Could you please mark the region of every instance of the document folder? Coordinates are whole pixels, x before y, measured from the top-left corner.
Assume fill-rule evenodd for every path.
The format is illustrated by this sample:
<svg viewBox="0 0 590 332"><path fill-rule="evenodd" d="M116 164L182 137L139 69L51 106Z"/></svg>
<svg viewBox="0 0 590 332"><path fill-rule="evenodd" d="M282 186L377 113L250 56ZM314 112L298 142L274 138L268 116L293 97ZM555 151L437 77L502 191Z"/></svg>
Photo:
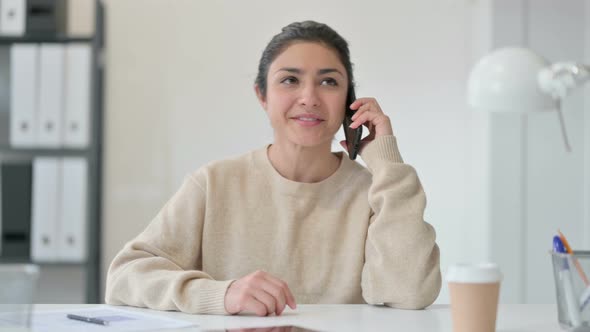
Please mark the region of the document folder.
<svg viewBox="0 0 590 332"><path fill-rule="evenodd" d="M57 247L58 249L58 238L59 230L58 217L60 205L59 198L61 196L59 179L60 173L59 161L57 158L43 157L34 158L33 165L33 175L32 224L31 257L34 262L55 262L58 258Z"/></svg>
<svg viewBox="0 0 590 332"><path fill-rule="evenodd" d="M37 135L38 78L39 74L38 68L39 50L38 46L34 44L15 44L11 46L10 53L11 70L10 71L10 142L13 147L32 147L36 145Z"/></svg>

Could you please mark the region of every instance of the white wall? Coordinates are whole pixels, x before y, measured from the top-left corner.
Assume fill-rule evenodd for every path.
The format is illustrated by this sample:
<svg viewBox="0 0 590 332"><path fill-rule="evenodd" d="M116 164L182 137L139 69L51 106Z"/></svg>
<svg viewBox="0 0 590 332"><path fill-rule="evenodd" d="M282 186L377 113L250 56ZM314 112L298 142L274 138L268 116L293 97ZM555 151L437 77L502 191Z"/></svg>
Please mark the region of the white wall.
<svg viewBox="0 0 590 332"><path fill-rule="evenodd" d="M264 113L254 97L253 86L258 60L265 45L283 26L297 20L312 19L328 23L349 41L358 85L357 96L375 96L391 119L405 160L417 168L428 197L426 218L437 230L443 274L450 263L482 260L488 258L486 192L480 189L487 181L480 176L486 164L487 141L480 129L487 127L485 115L470 113L465 102L465 86L468 73L474 60L473 49L480 39L479 30L473 31L474 5L472 1L359 1L343 3L338 0L320 1L302 0L295 4L276 1L107 0L107 42L105 151L103 215L103 282L108 264L123 244L141 231L175 190L185 174L209 161L244 152L269 142L272 134ZM446 284L437 302L449 302Z"/></svg>
<svg viewBox="0 0 590 332"><path fill-rule="evenodd" d="M501 301L506 302L555 302L550 259L547 253L551 246L551 238L560 227L581 249L585 243L581 238L586 197L583 193L584 170L583 166L584 146L581 96L580 91L564 103L564 112L574 151L570 153L565 152L556 112L523 116L519 114L489 114L487 164L486 184L481 187L487 189L488 213L486 217L489 258L501 264L505 277L502 287ZM486 53L494 49L507 46L527 46L550 60L582 60L584 47L584 1L579 0L560 3L548 0L481 0L474 3L483 18L478 53Z"/></svg>
<svg viewBox="0 0 590 332"><path fill-rule="evenodd" d="M524 292L522 267L525 263L524 249L519 247L522 242L524 231L522 223L524 211L522 183L523 179L522 170L524 162L523 154L525 150L521 141L523 135L521 131L527 118L517 114L508 114L489 114L489 169L487 190L489 194L489 211L488 220L489 256L490 260L499 264L503 271L505 278L502 284L501 297L501 302L522 302ZM524 46L526 42L525 19L528 14L524 1L496 0L490 0L492 10L487 14L491 15L491 48L487 51L508 46Z"/></svg>
<svg viewBox="0 0 590 332"><path fill-rule="evenodd" d="M563 104L563 113L573 151L569 153L565 150L556 111L522 116L518 114L494 114L490 116L489 143L489 253L492 260L501 264L505 277L502 287L501 301L506 302L555 303L555 295L550 257L548 253L553 235L560 229L565 233L574 247L578 249L588 248L590 244L585 234L588 229L588 186L583 183L589 177L590 168L584 166L585 160L587 165L590 126L584 122L584 90L580 89L567 98ZM490 49L508 46L526 46L551 61L574 61L581 62L590 55L584 51L588 48L588 42L584 43L590 16L585 15L585 2L581 0L556 3L550 0L499 0L495 1L478 1L487 4L488 26L490 33L485 37L491 42Z"/></svg>
<svg viewBox="0 0 590 332"><path fill-rule="evenodd" d="M579 249L590 248L590 243L584 243L584 220L585 206L590 200L589 196L584 196L584 178L590 170L584 168L585 148L584 135L590 128L584 126L584 89L579 89L570 95L563 103L563 112L568 135L572 145L572 152L568 153L564 147L557 114L541 114L529 117L527 132L527 150L528 154L526 166L527 180L526 203L527 211L526 215L527 235L526 239L527 263L525 267L526 301L533 303L550 303L555 301L551 260L546 253L558 228L565 233L573 247ZM572 61L581 62L585 59L584 33L585 22L584 11L584 0L571 1L559 3L549 0L530 1L530 13L528 21L528 45L551 61Z"/></svg>

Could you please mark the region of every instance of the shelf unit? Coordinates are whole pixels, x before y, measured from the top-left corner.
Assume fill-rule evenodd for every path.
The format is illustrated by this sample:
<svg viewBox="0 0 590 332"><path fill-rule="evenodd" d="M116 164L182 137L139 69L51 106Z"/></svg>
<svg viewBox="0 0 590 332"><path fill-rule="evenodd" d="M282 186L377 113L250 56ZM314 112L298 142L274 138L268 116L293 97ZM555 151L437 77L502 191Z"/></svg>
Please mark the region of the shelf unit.
<svg viewBox="0 0 590 332"><path fill-rule="evenodd" d="M101 1L96 1L95 13L96 17L95 34L90 38L72 38L64 36L32 36L12 37L0 36L0 50L4 50L6 56L11 45L18 43L56 43L60 44L77 43L88 43L91 47L91 66L90 77L91 81L90 126L90 140L88 146L82 149L60 148L55 149L43 148L12 148L9 141L10 119L9 101L3 100L0 112L0 162L11 161L31 161L37 157L80 157L85 159L88 165L87 202L87 221L86 234L87 256L85 261L78 263L59 262L49 263L41 263L33 262L31 258L11 258L3 257L0 253L0 264L17 263L31 263L39 265L41 269L39 293L45 292L53 297L59 296L61 289L68 289L67 277L74 274L84 280L76 280L84 287L83 294L65 295L63 299L57 298L53 299L48 296L36 300L36 302L51 302L55 303L73 298L78 298L87 303L100 303L100 271L101 261L100 250L101 228L101 202L103 131L103 93L104 75L103 71L104 29L104 7ZM45 270L51 280L43 280ZM3 99L10 94L6 91L2 91ZM63 274L65 285L58 283Z"/></svg>

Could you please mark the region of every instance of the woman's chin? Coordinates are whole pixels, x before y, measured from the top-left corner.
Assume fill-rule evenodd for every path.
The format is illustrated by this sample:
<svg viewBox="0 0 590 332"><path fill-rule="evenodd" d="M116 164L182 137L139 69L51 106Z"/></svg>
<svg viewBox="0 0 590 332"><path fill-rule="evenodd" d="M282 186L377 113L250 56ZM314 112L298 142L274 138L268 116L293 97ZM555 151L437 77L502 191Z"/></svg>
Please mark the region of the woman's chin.
<svg viewBox="0 0 590 332"><path fill-rule="evenodd" d="M312 138L311 137L307 138L298 137L298 138L292 140L290 141L294 143L297 145L307 148L315 148L320 147L326 145L331 146L332 138Z"/></svg>

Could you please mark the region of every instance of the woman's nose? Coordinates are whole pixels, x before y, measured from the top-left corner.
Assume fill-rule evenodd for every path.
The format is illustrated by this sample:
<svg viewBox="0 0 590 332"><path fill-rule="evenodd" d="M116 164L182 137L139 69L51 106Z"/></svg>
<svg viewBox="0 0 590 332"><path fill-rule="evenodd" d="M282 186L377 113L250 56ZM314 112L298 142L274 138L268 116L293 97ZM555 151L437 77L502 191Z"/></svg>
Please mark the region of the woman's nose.
<svg viewBox="0 0 590 332"><path fill-rule="evenodd" d="M318 107L320 104L320 100L315 86L306 86L302 88L300 99L300 103L302 106L313 107Z"/></svg>

